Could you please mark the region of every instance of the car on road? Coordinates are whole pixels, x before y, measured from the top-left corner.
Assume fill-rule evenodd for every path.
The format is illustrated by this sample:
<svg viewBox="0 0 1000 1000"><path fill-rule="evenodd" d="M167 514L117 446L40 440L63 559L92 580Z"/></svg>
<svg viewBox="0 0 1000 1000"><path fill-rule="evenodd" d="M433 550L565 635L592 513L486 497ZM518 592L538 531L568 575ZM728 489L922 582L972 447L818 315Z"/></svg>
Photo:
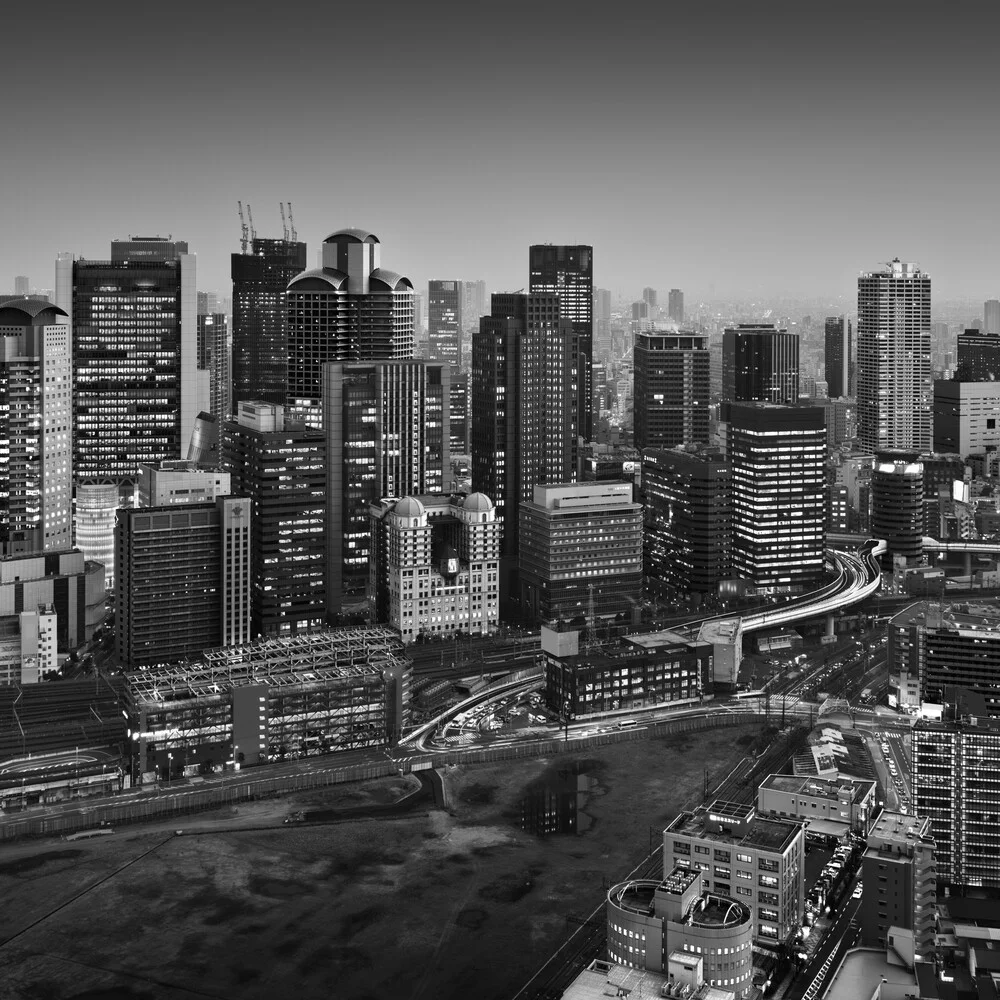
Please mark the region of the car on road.
<svg viewBox="0 0 1000 1000"><path fill-rule="evenodd" d="M863 883L859 881L854 890L852 894L852 899L860 899L863 894Z"/></svg>

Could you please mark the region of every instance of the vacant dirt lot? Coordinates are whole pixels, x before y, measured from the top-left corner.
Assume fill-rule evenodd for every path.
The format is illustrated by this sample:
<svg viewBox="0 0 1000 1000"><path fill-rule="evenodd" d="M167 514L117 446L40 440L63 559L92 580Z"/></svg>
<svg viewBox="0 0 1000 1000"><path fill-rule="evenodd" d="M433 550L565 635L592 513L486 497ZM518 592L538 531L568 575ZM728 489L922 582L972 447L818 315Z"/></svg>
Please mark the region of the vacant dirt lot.
<svg viewBox="0 0 1000 1000"><path fill-rule="evenodd" d="M700 797L705 775L732 765L757 729L750 727L630 743L593 752L485 767L452 769L443 776L449 812L421 807L408 816L314 826L279 825L262 830L249 827L278 823L292 810L349 807L395 801L418 786L415 778L391 779L193 817L179 837L166 825L130 829L93 841L17 844L0 851L0 998L326 998L428 1000L471 995L487 1000L512 996L576 926L569 918L586 916L602 901L602 886L629 873L680 807ZM520 828L524 795L561 775L580 775L576 833L539 837Z"/></svg>

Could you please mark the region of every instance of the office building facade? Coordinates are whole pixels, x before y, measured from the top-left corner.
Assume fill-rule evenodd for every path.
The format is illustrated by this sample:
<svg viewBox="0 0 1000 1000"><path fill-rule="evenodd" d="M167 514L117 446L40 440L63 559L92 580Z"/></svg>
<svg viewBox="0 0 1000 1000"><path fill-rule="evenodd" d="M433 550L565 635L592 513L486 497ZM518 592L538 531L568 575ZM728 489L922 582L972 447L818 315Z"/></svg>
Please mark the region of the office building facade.
<svg viewBox="0 0 1000 1000"><path fill-rule="evenodd" d="M607 619L622 615L630 619L642 600L642 506L632 500L631 483L584 483L534 487L532 501L521 503L519 565L521 605L527 615L539 622L571 621L576 618Z"/></svg>
<svg viewBox="0 0 1000 1000"><path fill-rule="evenodd" d="M209 383L209 403L208 412L219 422L229 417L231 406L231 364L228 331L228 319L225 313L199 313L197 318L198 330L198 367L200 372L207 372Z"/></svg>
<svg viewBox="0 0 1000 1000"><path fill-rule="evenodd" d="M428 285L428 360L460 367L462 358L463 310L463 285L461 281L431 280Z"/></svg>
<svg viewBox="0 0 1000 1000"><path fill-rule="evenodd" d="M381 267L381 244L377 236L364 230L344 229L327 236L322 246L322 266L297 275L287 287L288 394L285 403L291 415L317 427L322 427L322 381L324 364L379 360L405 360L414 356L414 327L415 293L410 279Z"/></svg>
<svg viewBox="0 0 1000 1000"><path fill-rule="evenodd" d="M826 431L821 408L806 405L786 406L765 403L735 404L730 404L727 451L732 475L732 535L731 554L733 574L750 582L760 592L796 592L818 583L823 575L825 541L825 485Z"/></svg>
<svg viewBox="0 0 1000 1000"><path fill-rule="evenodd" d="M729 465L718 449L694 452L647 449L642 456L642 496L644 507L644 573L649 578L681 592L716 593L720 583L731 575L732 490Z"/></svg>
<svg viewBox="0 0 1000 1000"><path fill-rule="evenodd" d="M410 360L325 365L323 376L323 424L327 441L326 598L328 614L367 616L371 535L370 507L384 497L403 497L450 490L450 365Z"/></svg>
<svg viewBox="0 0 1000 1000"><path fill-rule="evenodd" d="M932 403L930 314L931 306L931 279L914 263L903 263L897 257L881 270L863 274L858 278L857 364L858 446L867 451L902 449L926 452L931 450L932 433L931 420Z"/></svg>
<svg viewBox="0 0 1000 1000"><path fill-rule="evenodd" d="M759 401L780 404L793 404L798 402L799 390L799 335L778 328L773 325L741 324L724 330L722 348L722 396L725 401Z"/></svg>
<svg viewBox="0 0 1000 1000"><path fill-rule="evenodd" d="M72 546L72 365L66 312L44 300L16 299L0 301L0 555L21 555L66 550Z"/></svg>
<svg viewBox="0 0 1000 1000"><path fill-rule="evenodd" d="M828 396L832 399L854 396L854 383L853 330L851 320L845 316L825 318L824 358L825 364L824 369Z"/></svg>
<svg viewBox="0 0 1000 1000"><path fill-rule="evenodd" d="M217 497L228 496L231 492L231 477L229 473L200 467L195 463L185 460L165 460L157 465L140 465L138 489L138 506L142 508L213 502Z"/></svg>
<svg viewBox="0 0 1000 1000"><path fill-rule="evenodd" d="M1000 380L1000 336L976 329L967 329L957 335L956 379L963 382L980 382Z"/></svg>
<svg viewBox="0 0 1000 1000"><path fill-rule="evenodd" d="M502 592L506 599L517 594L512 575L516 570L518 546L519 504L531 498L534 485L571 482L576 477L578 401L575 388L578 338L569 322L561 319L559 296L507 293L493 295L491 315L482 319L479 332L474 336L471 391L471 469L473 490L491 497L502 525L502 559L505 565Z"/></svg>
<svg viewBox="0 0 1000 1000"><path fill-rule="evenodd" d="M876 455L870 479L871 513L870 526L873 537L885 540L888 546L882 558L883 569L891 570L897 558L910 565L920 559L923 553L924 515L924 466L916 452L888 451Z"/></svg>
<svg viewBox="0 0 1000 1000"><path fill-rule="evenodd" d="M554 294L558 296L560 320L571 322L576 339L577 367L573 387L577 404L576 428L578 434L588 441L593 437L593 247L584 245L544 245L531 245L529 253L529 292L535 295Z"/></svg>
<svg viewBox="0 0 1000 1000"><path fill-rule="evenodd" d="M635 446L640 449L651 448L663 449L699 443L707 444L709 440L710 363L706 337L682 331L678 336L643 332L636 336L634 351L634 383L633 402Z"/></svg>
<svg viewBox="0 0 1000 1000"><path fill-rule="evenodd" d="M499 564L500 528L492 502L482 494L459 495L427 495L384 500L371 508L372 530L372 552L370 578L370 598L374 620L397 628L404 643L415 642L416 638L458 634L487 635L496 630L499 620Z"/></svg>
<svg viewBox="0 0 1000 1000"><path fill-rule="evenodd" d="M240 400L257 400L284 405L288 394L288 349L285 325L285 293L290 281L305 270L307 265L307 245L297 241L254 238L250 245L250 253L232 254L231 273L233 285L232 316L232 385L231 410Z"/></svg>
<svg viewBox="0 0 1000 1000"><path fill-rule="evenodd" d="M120 664L127 670L194 657L207 648L244 643L250 640L250 535L251 503L245 498L218 498L215 503L155 508L120 508L117 514L115 600L116 647Z"/></svg>
<svg viewBox="0 0 1000 1000"><path fill-rule="evenodd" d="M285 635L322 626L325 620L326 488L326 438L321 432L286 417L282 406L260 401L240 401L238 417L223 426L222 467L231 479L231 493L251 501L251 627L253 636Z"/></svg>
<svg viewBox="0 0 1000 1000"><path fill-rule="evenodd" d="M684 295L681 289L670 289L668 296L668 316L671 321L679 325L683 323L685 319L684 302Z"/></svg>
<svg viewBox="0 0 1000 1000"><path fill-rule="evenodd" d="M804 911L805 845L805 826L801 823L759 817L754 807L717 800L693 812L682 812L664 831L664 867L678 867L701 870L706 886L723 895L731 896L749 908L753 918L753 938L755 943L773 946L791 939L801 926Z"/></svg>
<svg viewBox="0 0 1000 1000"><path fill-rule="evenodd" d="M989 335L1000 335L1000 300L995 299L985 300L984 307L984 332Z"/></svg>
<svg viewBox="0 0 1000 1000"><path fill-rule="evenodd" d="M1000 381L967 382L936 379L933 383L933 444L935 452L957 454L966 457L970 455L983 455L1000 448Z"/></svg>
<svg viewBox="0 0 1000 1000"><path fill-rule="evenodd" d="M100 261L61 257L57 262L57 301L70 314L73 364L74 419L73 473L78 480L107 479L120 484L124 495L132 491L140 464L184 457L198 412L209 409L210 373L198 369L196 259L185 243L156 237L112 241L110 260Z"/></svg>

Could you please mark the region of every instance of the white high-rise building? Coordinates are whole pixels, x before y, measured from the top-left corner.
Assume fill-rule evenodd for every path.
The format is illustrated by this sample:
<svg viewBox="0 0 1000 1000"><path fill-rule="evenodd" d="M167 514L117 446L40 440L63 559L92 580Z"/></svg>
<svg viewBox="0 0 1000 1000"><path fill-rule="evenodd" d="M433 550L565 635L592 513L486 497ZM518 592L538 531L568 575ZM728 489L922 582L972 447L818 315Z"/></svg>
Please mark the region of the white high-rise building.
<svg viewBox="0 0 1000 1000"><path fill-rule="evenodd" d="M932 447L931 309L931 279L913 263L903 263L896 257L881 270L862 274L858 278L857 353L857 387L858 443L860 449L873 452L894 448L928 453Z"/></svg>

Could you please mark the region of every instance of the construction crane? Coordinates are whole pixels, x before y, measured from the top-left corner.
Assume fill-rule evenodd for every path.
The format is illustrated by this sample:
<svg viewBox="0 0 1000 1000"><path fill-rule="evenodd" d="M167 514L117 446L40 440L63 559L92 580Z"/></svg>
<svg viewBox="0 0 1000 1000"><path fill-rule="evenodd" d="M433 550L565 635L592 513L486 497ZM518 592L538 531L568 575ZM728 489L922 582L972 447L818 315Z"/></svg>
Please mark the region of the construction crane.
<svg viewBox="0 0 1000 1000"><path fill-rule="evenodd" d="M286 220L285 207L284 202L279 202L283 231L283 239L287 242L289 239L289 228Z"/></svg>
<svg viewBox="0 0 1000 1000"><path fill-rule="evenodd" d="M249 226L250 237L251 241L256 239L256 233L252 217L251 205L248 202L246 208Z"/></svg>
<svg viewBox="0 0 1000 1000"><path fill-rule="evenodd" d="M297 240L297 232L295 228L292 212L292 205L290 201L287 203L290 238L293 242Z"/></svg>
<svg viewBox="0 0 1000 1000"><path fill-rule="evenodd" d="M238 200L238 208L241 227L241 250L243 255L247 255L249 251L249 230L244 216L244 212L242 202Z"/></svg>

